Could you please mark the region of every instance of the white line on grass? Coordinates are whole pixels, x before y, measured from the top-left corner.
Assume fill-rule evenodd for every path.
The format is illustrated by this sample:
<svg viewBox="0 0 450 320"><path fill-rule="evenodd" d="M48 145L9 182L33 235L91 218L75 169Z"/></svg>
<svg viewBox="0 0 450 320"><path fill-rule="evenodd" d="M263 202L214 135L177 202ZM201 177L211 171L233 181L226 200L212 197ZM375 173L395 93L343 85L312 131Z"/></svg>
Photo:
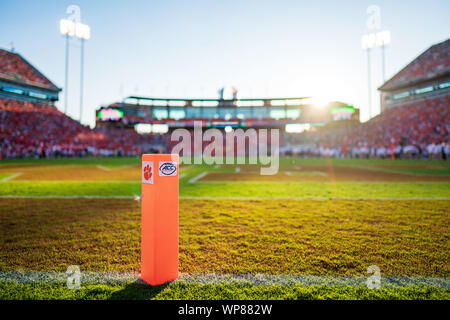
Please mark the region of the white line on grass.
<svg viewBox="0 0 450 320"><path fill-rule="evenodd" d="M23 174L22 172L18 172L20 173L16 173L8 176L2 179L0 179L0 182L4 182L9 181Z"/></svg>
<svg viewBox="0 0 450 320"><path fill-rule="evenodd" d="M131 195L132 196L120 195L105 195L107 196L99 195L0 195L0 198L14 198L35 199L44 198L65 199L79 199L77 198L84 199L82 198L89 199L135 199L135 196Z"/></svg>
<svg viewBox="0 0 450 320"><path fill-rule="evenodd" d="M198 183L207 184L259 184L257 185L264 184L315 184L319 183L330 184L336 184L337 182L326 181L322 182L312 181L304 181L288 180L280 181L260 180L262 181L254 180L239 181L229 180L208 180L206 181L198 181ZM396 184L450 184L446 181L410 181L412 182L404 181L368 181L341 181L337 183L342 184L391 184L389 185ZM321 173L326 176L328 173Z"/></svg>
<svg viewBox="0 0 450 320"><path fill-rule="evenodd" d="M190 200L241 200L245 201L254 200L402 200L406 201L415 200L428 200L432 201L439 200L450 200L450 197L321 197L307 196L299 197L269 196L265 197L261 196L259 197L251 196L247 197L243 196L180 196L179 199ZM134 195L130 196L124 195L0 195L0 199L14 198L33 199L45 199L49 198L60 199L136 199Z"/></svg>
<svg viewBox="0 0 450 320"><path fill-rule="evenodd" d="M244 196L180 196L180 199L189 199L212 200L450 200L450 197L333 197L335 196L327 197L303 196L299 197L293 196L294 197L278 196L269 196L265 197L261 196L257 197L253 196L246 197Z"/></svg>
<svg viewBox="0 0 450 320"><path fill-rule="evenodd" d="M437 175L430 173L417 173L392 169L387 169L385 168L360 165L340 165L342 164L336 166L346 167L350 167L360 169L364 169L374 171L391 173L400 174L419 177L423 176L427 176L427 177L431 176L436 177L434 176L441 177L450 177L450 175L444 174L446 175Z"/></svg>
<svg viewBox="0 0 450 320"><path fill-rule="evenodd" d="M107 171L111 171L111 169L103 166L101 165L97 165L96 167L102 170Z"/></svg>
<svg viewBox="0 0 450 320"><path fill-rule="evenodd" d="M198 180L204 177L208 174L208 171L205 171L203 172L189 180L188 182L190 183L194 183Z"/></svg>
<svg viewBox="0 0 450 320"><path fill-rule="evenodd" d="M257 286L277 285L290 286L296 285L311 286L323 285L337 287L347 286L356 287L366 287L367 277L361 276L324 276L295 274L291 275L287 274L280 274L276 275L270 274L180 274L179 278L173 283L202 284L245 284ZM0 282L16 284L57 283L66 282L69 275L64 272L17 271L0 271ZM402 276L381 276L381 287L389 288L417 286L437 287L446 289L450 289L450 279L443 277L426 277L418 276L414 277ZM80 272L80 282L81 286L85 283L94 284L98 283L105 284L130 283L137 282L144 283L140 278L140 274L136 272Z"/></svg>
<svg viewBox="0 0 450 320"><path fill-rule="evenodd" d="M315 175L326 176L329 174L319 171L303 171L299 172L294 172L295 176L313 176ZM285 174L289 176L293 176L293 172L289 171L285 171ZM289 181L283 181L286 182L291 182Z"/></svg>
<svg viewBox="0 0 450 320"><path fill-rule="evenodd" d="M102 165L96 165L96 167L102 170L106 171L110 171L114 170L123 169L131 167L133 167L136 165L126 165L110 167L106 167Z"/></svg>

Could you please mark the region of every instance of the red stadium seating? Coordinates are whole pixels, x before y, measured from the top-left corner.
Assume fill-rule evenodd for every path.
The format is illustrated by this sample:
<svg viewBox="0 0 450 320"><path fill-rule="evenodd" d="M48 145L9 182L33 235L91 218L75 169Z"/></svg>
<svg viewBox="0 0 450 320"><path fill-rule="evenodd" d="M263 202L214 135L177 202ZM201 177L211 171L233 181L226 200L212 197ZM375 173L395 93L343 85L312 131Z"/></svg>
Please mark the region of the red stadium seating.
<svg viewBox="0 0 450 320"><path fill-rule="evenodd" d="M383 89L390 89L409 83L415 82L429 78L437 77L446 74L450 68L450 61L449 57L450 47L450 39L433 46L427 50L409 64L381 87Z"/></svg>
<svg viewBox="0 0 450 320"><path fill-rule="evenodd" d="M19 55L5 50L0 49L0 73L13 78L16 80L21 80L27 82L37 83L46 86L54 87L56 86L52 83L29 63Z"/></svg>
<svg viewBox="0 0 450 320"><path fill-rule="evenodd" d="M0 152L3 158L49 156L53 157L64 156L85 156L138 155L144 152L170 151L176 142L171 142L169 134L152 134L140 135L131 129L109 128L90 129L67 116L52 106L15 100L0 99ZM298 135L286 134L282 135L282 153L289 154L294 153L307 156L351 156L362 157L379 156L381 151L385 157L389 155L392 144L400 148L396 153L407 153L408 147L418 155L432 152L431 146L438 146L442 143L447 143L446 150L450 150L449 138L450 126L450 96L441 96L408 103L388 110L366 123L349 126L330 126ZM203 148L210 143L204 142Z"/></svg>
<svg viewBox="0 0 450 320"><path fill-rule="evenodd" d="M3 158L34 157L42 155L44 150L46 156L70 156L101 155L105 156L112 155L137 155L141 153L141 146L147 146L147 150L152 147L163 148L167 143L166 138L158 135L139 135L134 130L126 129L91 129L70 118L52 106L35 103L6 99L0 99L0 153Z"/></svg>
<svg viewBox="0 0 450 320"><path fill-rule="evenodd" d="M335 155L337 151L341 156L344 150L350 155L351 151L355 151L356 156L362 156L360 151L363 150L364 156L376 156L376 150L383 147L386 151L385 157L390 153L392 144L402 152L408 146L417 150L417 155L422 154L432 145L446 144L449 151L450 143L450 96L435 97L407 103L397 107L389 109L367 122L354 126L326 127L314 132L309 132L299 136L289 135L285 136L286 141L294 150L296 146L313 145L305 152L309 155L320 155L320 148L330 150ZM287 148L288 153L297 153Z"/></svg>

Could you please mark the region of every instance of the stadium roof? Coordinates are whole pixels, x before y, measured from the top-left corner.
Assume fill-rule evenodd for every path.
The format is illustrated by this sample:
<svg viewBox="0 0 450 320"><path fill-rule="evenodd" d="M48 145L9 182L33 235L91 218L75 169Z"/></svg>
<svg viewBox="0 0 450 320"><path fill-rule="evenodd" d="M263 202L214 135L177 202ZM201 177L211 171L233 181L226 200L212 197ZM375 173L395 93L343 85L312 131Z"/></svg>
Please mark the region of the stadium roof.
<svg viewBox="0 0 450 320"><path fill-rule="evenodd" d="M450 75L450 39L447 40L432 46L420 55L395 75L381 86L378 90L385 91L390 91L411 86L419 83L438 78L448 76Z"/></svg>
<svg viewBox="0 0 450 320"><path fill-rule="evenodd" d="M277 101L288 100L296 100L309 99L312 97L299 97L277 98L249 98L229 99L207 98L158 98L138 96L129 96L124 99L148 100L146 101L206 101L210 102L215 101L250 101L273 100Z"/></svg>
<svg viewBox="0 0 450 320"><path fill-rule="evenodd" d="M46 89L54 91L59 91L61 90L39 71L25 59L19 54L2 49L0 50L0 79L22 84L29 85Z"/></svg>

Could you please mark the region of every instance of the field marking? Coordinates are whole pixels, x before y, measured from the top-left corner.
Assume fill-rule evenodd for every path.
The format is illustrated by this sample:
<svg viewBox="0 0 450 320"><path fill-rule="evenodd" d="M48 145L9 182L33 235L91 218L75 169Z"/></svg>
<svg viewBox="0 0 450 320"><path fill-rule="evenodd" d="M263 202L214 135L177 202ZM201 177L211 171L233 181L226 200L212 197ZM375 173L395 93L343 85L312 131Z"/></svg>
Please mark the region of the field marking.
<svg viewBox="0 0 450 320"><path fill-rule="evenodd" d="M96 167L102 170L107 171L111 171L111 169L103 166L101 165L97 165Z"/></svg>
<svg viewBox="0 0 450 320"><path fill-rule="evenodd" d="M241 169L240 167L236 167L235 170L236 173L238 173L242 170Z"/></svg>
<svg viewBox="0 0 450 320"><path fill-rule="evenodd" d="M291 286L296 285L311 286L324 285L336 287L348 286L357 287L363 287L367 288L366 282L368 276L325 276L294 274L189 274L185 273L180 275L173 283L202 284L248 284L257 286L278 285ZM0 282L16 284L57 283L63 283L67 281L69 274L62 272L20 271L0 271ZM450 279L443 277L429 277L417 276L413 277L403 276L381 276L380 283L381 287L388 288L420 286L434 287L448 289L450 288ZM144 283L140 278L140 273L136 272L80 272L80 283L81 287L85 283L93 284Z"/></svg>
<svg viewBox="0 0 450 320"><path fill-rule="evenodd" d="M244 181L228 180L208 180L204 181L197 181L197 183L210 184L259 184L309 184L316 184L320 183L325 184L378 184L450 184L450 181L410 181L412 182L404 181L369 181L371 180L363 181L340 181L336 182L332 181L317 181L307 180L303 181L293 180L280 181L262 180L248 180Z"/></svg>
<svg viewBox="0 0 450 320"><path fill-rule="evenodd" d="M184 178L187 174L188 173L180 173L179 175L179 179L180 179Z"/></svg>
<svg viewBox="0 0 450 320"><path fill-rule="evenodd" d="M291 176L298 176L302 177L307 176L312 176L317 175L324 176L328 176L328 174L324 172L320 171L299 171L301 172L293 171L295 172L288 171L284 171L286 175ZM285 181L288 182L290 181ZM282 170L281 172L283 172Z"/></svg>
<svg viewBox="0 0 450 320"><path fill-rule="evenodd" d="M135 165L126 165L118 166L110 168L106 167L102 165L96 165L96 167L102 170L106 171L110 171L114 170L127 168L137 166Z"/></svg>
<svg viewBox="0 0 450 320"><path fill-rule="evenodd" d="M46 199L50 198L59 199L79 199L77 198L84 199L135 199L134 195L129 196L121 195L108 195L104 196L100 195L0 195L0 199L15 198L28 199Z"/></svg>
<svg viewBox="0 0 450 320"><path fill-rule="evenodd" d="M20 172L18 173L12 174L2 179L0 179L0 182L4 182L9 181L23 174L24 173Z"/></svg>
<svg viewBox="0 0 450 320"><path fill-rule="evenodd" d="M398 171L395 169L390 169L374 166L368 166L349 164L348 165L344 164L334 164L337 166L346 167L350 167L359 169L363 169L382 172L400 174L407 175L421 177L421 176L432 177L450 177L450 175L444 174L445 175L440 174L436 174L430 173L429 174L425 173L418 173L403 171Z"/></svg>
<svg viewBox="0 0 450 320"><path fill-rule="evenodd" d="M277 196L269 196L265 197L261 196L257 197L253 196L248 197L240 196L180 196L180 199L189 199L212 200L450 200L450 197L338 197L330 196L332 197L308 196L293 197Z"/></svg>
<svg viewBox="0 0 450 320"><path fill-rule="evenodd" d="M297 197L277 196L266 196L268 197L260 196L259 197L251 196L247 197L243 196L181 196L178 198L185 200L242 200L246 201L251 200L401 200L405 201L416 200L425 200L429 201L440 200L450 200L450 197L334 197L336 196L328 197L304 196ZM0 195L0 199L20 198L21 199L87 199L136 199L136 195L62 195Z"/></svg>
<svg viewBox="0 0 450 320"><path fill-rule="evenodd" d="M198 182L196 181L204 177L208 174L208 171L205 171L196 176L192 178L187 182L189 183L193 183Z"/></svg>

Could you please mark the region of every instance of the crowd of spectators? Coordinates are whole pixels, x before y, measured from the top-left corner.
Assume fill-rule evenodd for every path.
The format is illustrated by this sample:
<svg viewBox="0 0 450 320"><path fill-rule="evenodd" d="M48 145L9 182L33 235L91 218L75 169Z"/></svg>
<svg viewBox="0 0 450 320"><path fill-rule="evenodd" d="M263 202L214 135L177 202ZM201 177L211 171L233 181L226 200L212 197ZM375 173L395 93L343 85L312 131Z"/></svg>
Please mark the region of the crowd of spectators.
<svg viewBox="0 0 450 320"><path fill-rule="evenodd" d="M362 158L416 158L439 159L450 159L450 96L446 96L435 97L407 103L403 105L389 109L376 117L365 123L349 125L340 125L333 124L322 128L298 135L284 135L284 145L279 152L288 155L293 154L303 156L343 157Z"/></svg>
<svg viewBox="0 0 450 320"><path fill-rule="evenodd" d="M20 80L28 82L38 83L45 86L49 86L54 87L54 84L52 83L44 76L19 55L15 53L6 50L0 49L0 72L5 75L10 76L17 80Z"/></svg>
<svg viewBox="0 0 450 320"><path fill-rule="evenodd" d="M445 73L450 69L450 61L449 57L450 47L450 39L435 45L428 49L392 78L381 87L385 89L392 88L400 84L404 84L414 82L420 79L424 79L428 77L436 77Z"/></svg>
<svg viewBox="0 0 450 320"><path fill-rule="evenodd" d="M158 135L141 135L130 129L92 129L79 123L61 112L53 106L43 104L7 99L0 99L0 154L2 158L62 157L87 156L139 155L143 152L160 152L165 151L166 137Z"/></svg>
<svg viewBox="0 0 450 320"><path fill-rule="evenodd" d="M292 155L312 157L391 158L411 158L450 159L450 96L447 95L404 104L390 109L365 123L349 123L335 122L324 127L299 134L282 134L280 153L284 155ZM130 128L100 128L92 129L83 125L62 113L55 106L9 99L0 99L0 154L3 158L48 157L101 156L137 156L144 152L168 152L172 145L169 134L139 134Z"/></svg>

